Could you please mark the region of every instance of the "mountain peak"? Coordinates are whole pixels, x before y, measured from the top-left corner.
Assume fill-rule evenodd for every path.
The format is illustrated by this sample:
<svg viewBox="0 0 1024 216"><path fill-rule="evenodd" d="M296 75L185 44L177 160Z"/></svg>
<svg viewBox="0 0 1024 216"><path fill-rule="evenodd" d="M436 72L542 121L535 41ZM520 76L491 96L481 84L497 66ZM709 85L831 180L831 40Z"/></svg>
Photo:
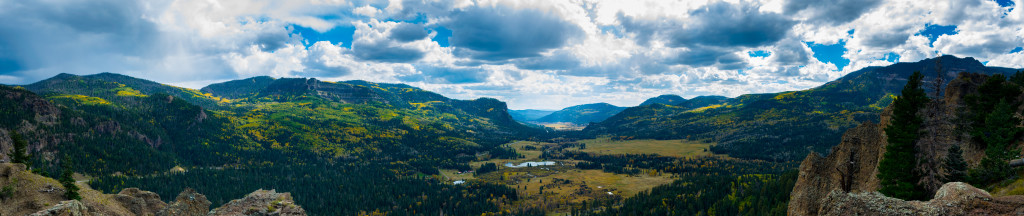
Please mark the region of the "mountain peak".
<svg viewBox="0 0 1024 216"><path fill-rule="evenodd" d="M658 104L673 105L681 103L685 101L686 101L686 99L680 96L671 94L664 94L666 95L662 95L648 99L639 105L640 106L644 106L654 104Z"/></svg>

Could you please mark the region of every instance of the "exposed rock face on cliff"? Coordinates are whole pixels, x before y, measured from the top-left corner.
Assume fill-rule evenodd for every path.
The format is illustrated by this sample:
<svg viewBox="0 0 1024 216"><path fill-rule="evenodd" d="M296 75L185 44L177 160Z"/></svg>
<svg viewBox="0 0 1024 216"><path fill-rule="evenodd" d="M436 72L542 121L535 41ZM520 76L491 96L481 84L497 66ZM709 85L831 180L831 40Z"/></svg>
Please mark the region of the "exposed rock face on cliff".
<svg viewBox="0 0 1024 216"><path fill-rule="evenodd" d="M250 194L242 199L234 200L220 208L210 211L211 202L203 195L191 189L186 189L176 197L175 201L169 204L161 200L159 194L128 187L117 194L106 194L92 189L86 184L78 183L83 200L67 200L63 198L64 188L58 181L29 172L23 164L0 163L0 188L11 188L10 193L3 192L8 189L0 190L0 215L81 216L101 215L110 216L154 215L185 216L226 215L306 215L305 211L293 201L290 193L277 193L273 191L259 190Z"/></svg>
<svg viewBox="0 0 1024 216"><path fill-rule="evenodd" d="M928 201L908 201L887 197L877 192L845 193L837 190L830 193L823 201L818 215L921 215L1024 215L1024 196L1013 196L993 197L986 191L972 187L971 185L959 182L951 182L944 185L940 188L933 199Z"/></svg>
<svg viewBox="0 0 1024 216"><path fill-rule="evenodd" d="M306 215L305 211L299 206L295 204L291 197L290 193L277 193L273 190L258 190L241 199L233 200L221 207L210 211L209 215L214 216L238 216L242 215L249 216L266 216L270 215L293 216Z"/></svg>
<svg viewBox="0 0 1024 216"><path fill-rule="evenodd" d="M792 192L788 212L792 215L816 215L821 204L821 200L827 197L832 191L857 192L877 191L879 184L877 165L884 152L884 148L887 143L882 126L870 122L866 122L846 132L840 144L832 149L832 153L826 157L822 157L815 153L810 154L800 165L800 174ZM891 110L887 109L882 115L883 125L888 123Z"/></svg>

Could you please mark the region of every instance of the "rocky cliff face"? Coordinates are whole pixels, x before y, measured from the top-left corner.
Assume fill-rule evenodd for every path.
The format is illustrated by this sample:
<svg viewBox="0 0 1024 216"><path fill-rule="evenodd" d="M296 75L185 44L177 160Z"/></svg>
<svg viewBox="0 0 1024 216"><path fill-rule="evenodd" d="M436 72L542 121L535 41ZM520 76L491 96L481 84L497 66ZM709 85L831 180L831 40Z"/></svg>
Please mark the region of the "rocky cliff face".
<svg viewBox="0 0 1024 216"><path fill-rule="evenodd" d="M242 199L234 200L220 208L210 210L211 203L204 196L191 189L187 189L178 195L173 203L164 203L156 193L128 187L117 194L107 194L91 189L88 185L78 183L83 200L63 200L63 185L53 179L37 175L25 170L25 166L21 164L0 163L0 188L10 188L10 194L6 194L5 189L0 190L0 215L67 216L81 216L104 215L116 216L149 215L197 216L212 215L284 215L295 216L306 215L305 211L293 201L290 193L277 193L273 191L259 190L250 194Z"/></svg>
<svg viewBox="0 0 1024 216"><path fill-rule="evenodd" d="M879 186L879 180L876 176L878 172L877 165L883 154L887 144L882 125L888 125L891 109L886 109L881 116L881 124L866 122L855 128L848 130L844 135L840 144L832 148L832 153L825 158L813 152L801 163L800 174L792 192L788 212L792 215L817 215L822 204L821 200L827 197L832 191L861 192L876 191Z"/></svg>
<svg viewBox="0 0 1024 216"><path fill-rule="evenodd" d="M956 130L967 124L956 117L958 112L963 112L964 99L967 95L975 93L988 76L961 72L958 77L950 81L941 98L936 98L920 113L924 119L922 130L926 131L915 145L919 151L917 156L921 162L915 171L924 175L919 183L935 195L935 199L927 202L907 201L886 197L876 192L879 188L878 163L884 154L887 143L884 128L890 123L891 107L884 110L879 124L867 122L847 131L839 144L831 149L831 153L824 157L814 153L807 156L800 166L800 174L792 192L788 211L790 215L937 215L992 214L1010 214L1021 209L1002 206L1011 204L1024 205L1024 197L1004 197L994 198L986 192L962 183L950 183L943 185L939 178L943 173L940 167L942 158L946 157L948 146L959 145L964 151L965 160L970 164L977 164L983 155L984 149L972 142L965 130Z"/></svg>

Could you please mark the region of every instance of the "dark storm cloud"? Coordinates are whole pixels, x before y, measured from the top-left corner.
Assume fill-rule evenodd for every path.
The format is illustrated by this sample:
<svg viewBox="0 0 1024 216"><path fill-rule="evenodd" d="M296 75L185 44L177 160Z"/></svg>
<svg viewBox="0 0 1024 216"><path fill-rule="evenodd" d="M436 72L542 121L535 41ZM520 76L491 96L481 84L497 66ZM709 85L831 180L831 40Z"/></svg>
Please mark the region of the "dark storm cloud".
<svg viewBox="0 0 1024 216"><path fill-rule="evenodd" d="M695 11L691 14L692 20L687 21L682 29L677 30L671 34L669 46L677 47L697 45L718 46L735 46L754 47L772 44L782 39L796 22L789 19L781 14L761 12L757 6L751 5L737 5L724 2L713 3Z"/></svg>
<svg viewBox="0 0 1024 216"><path fill-rule="evenodd" d="M646 44L653 39L665 39L670 47L713 46L720 47L753 47L769 45L783 39L796 22L778 13L762 12L755 5L738 5L725 2L716 2L693 11L688 20L657 19L655 20L630 17L621 13L617 14L621 26L628 32L641 44Z"/></svg>
<svg viewBox="0 0 1024 216"><path fill-rule="evenodd" d="M0 39L0 50L5 51L0 56L0 62L12 62L13 67L4 67L0 74L36 69L44 67L61 67L65 65L93 65L116 64L117 58L111 56L123 57L127 56L147 59L162 54L161 48L154 43L160 36L155 24L142 18L142 8L134 1L114 1L98 0L96 1L62 1L58 4L35 1L10 1L4 4L4 8L0 12ZM54 74L25 74L26 78L37 78L49 76ZM118 68L131 67L121 63Z"/></svg>
<svg viewBox="0 0 1024 216"><path fill-rule="evenodd" d="M403 63L416 61L423 58L425 56L425 52L421 50L410 48L401 47L394 44L387 40L373 41L369 41L355 40L352 46L352 53L360 59L373 61L397 63Z"/></svg>
<svg viewBox="0 0 1024 216"><path fill-rule="evenodd" d="M700 67L715 66L720 69L727 70L732 70L745 68L748 66L744 58L724 48L706 47L694 47L689 50L681 52L673 59L667 63L680 64L695 67Z"/></svg>
<svg viewBox="0 0 1024 216"><path fill-rule="evenodd" d="M285 46L289 40L289 36L287 32L282 31L280 32L268 32L257 35L256 39L255 44L258 44L261 49L269 52L277 50Z"/></svg>
<svg viewBox="0 0 1024 216"><path fill-rule="evenodd" d="M406 23L401 23L396 26L390 30L389 37L395 40L403 42L408 42L423 39L427 37L428 33L423 26L418 24Z"/></svg>
<svg viewBox="0 0 1024 216"><path fill-rule="evenodd" d="M881 0L835 0L831 1L809 0L790 0L785 3L784 8L785 13L792 15L801 12L806 12L811 15L808 22L821 22L835 24L845 24L858 18L863 14L880 5Z"/></svg>
<svg viewBox="0 0 1024 216"><path fill-rule="evenodd" d="M878 48L890 48L898 46L904 44L910 37L914 33L909 33L911 26L905 26L900 29L890 29L886 31L875 31L870 34L861 33L865 31L858 31L854 37L863 36L864 40L863 44L867 46Z"/></svg>
<svg viewBox="0 0 1024 216"><path fill-rule="evenodd" d="M771 55L772 60L782 65L804 65L808 63L810 59L810 54L806 50L804 46L801 42L794 40L786 40L778 43L773 51Z"/></svg>
<svg viewBox="0 0 1024 216"><path fill-rule="evenodd" d="M450 22L441 24L452 31L451 44L458 49L456 53L460 55L482 60L495 61L539 56L541 52L556 48L562 47L567 44L569 40L584 35L579 26L562 19L558 15L533 9L515 9L503 7L472 7L462 10L455 11L452 16Z"/></svg>

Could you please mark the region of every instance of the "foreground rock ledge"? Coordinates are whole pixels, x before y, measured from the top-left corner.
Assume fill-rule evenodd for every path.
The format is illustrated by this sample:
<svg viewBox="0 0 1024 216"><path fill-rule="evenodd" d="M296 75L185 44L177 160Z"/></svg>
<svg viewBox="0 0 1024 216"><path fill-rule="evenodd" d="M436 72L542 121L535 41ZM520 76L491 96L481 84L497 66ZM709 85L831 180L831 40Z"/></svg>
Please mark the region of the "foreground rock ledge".
<svg viewBox="0 0 1024 216"><path fill-rule="evenodd" d="M932 200L926 201L908 201L887 197L877 192L847 193L834 189L827 197L822 200L822 205L818 212L822 215L961 215L1024 215L1024 196L1013 196L993 197L987 192L962 182L951 182L943 185Z"/></svg>
<svg viewBox="0 0 1024 216"><path fill-rule="evenodd" d="M192 216L215 215L284 215L289 216L306 215L305 211L295 204L290 193L278 193L273 190L258 190L241 199L234 200L217 209L210 210L211 202L203 195L192 189L186 189L177 196L174 202L164 203L158 194L133 188L125 188L117 194L106 194L91 188L86 184L79 183L82 200L65 200L63 196L64 188L57 180L29 172L23 164L0 163L0 186L11 186L13 190L9 197L0 198L0 215L69 216L86 216L101 215L108 216L157 215Z"/></svg>

